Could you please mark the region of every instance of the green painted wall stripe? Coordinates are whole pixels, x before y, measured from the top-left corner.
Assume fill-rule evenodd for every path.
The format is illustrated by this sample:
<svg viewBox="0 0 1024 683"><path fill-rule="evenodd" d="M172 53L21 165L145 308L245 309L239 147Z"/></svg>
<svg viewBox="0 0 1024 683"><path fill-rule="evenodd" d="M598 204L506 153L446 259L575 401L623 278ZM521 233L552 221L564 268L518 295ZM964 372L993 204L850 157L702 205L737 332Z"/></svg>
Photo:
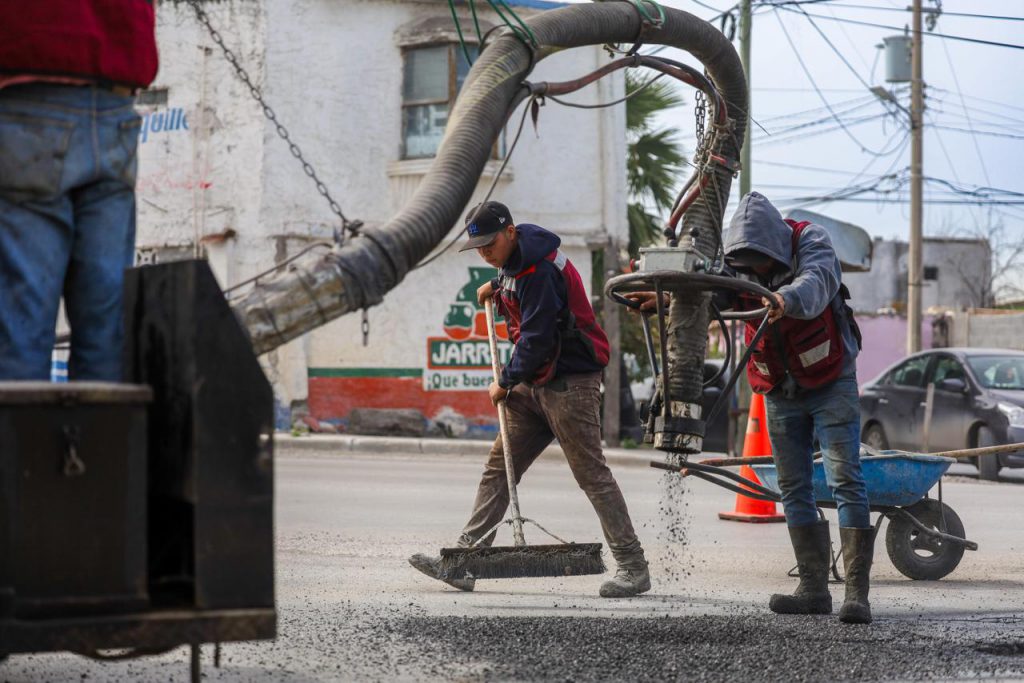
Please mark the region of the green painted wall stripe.
<svg viewBox="0 0 1024 683"><path fill-rule="evenodd" d="M423 373L422 368L308 368L308 377L335 378L377 378L388 377L421 378Z"/></svg>

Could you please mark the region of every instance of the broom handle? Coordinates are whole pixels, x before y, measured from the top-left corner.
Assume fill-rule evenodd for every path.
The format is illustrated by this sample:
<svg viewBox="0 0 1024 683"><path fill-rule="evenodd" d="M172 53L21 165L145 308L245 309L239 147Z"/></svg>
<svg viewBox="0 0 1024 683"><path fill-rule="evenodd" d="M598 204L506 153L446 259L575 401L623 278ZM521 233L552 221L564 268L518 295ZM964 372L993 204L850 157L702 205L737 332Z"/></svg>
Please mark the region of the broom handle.
<svg viewBox="0 0 1024 683"><path fill-rule="evenodd" d="M508 434L507 413L504 399L497 403L499 426L510 500L510 506L512 514L511 520L515 546L526 546L515 480L515 473ZM492 370L494 381L498 383L500 375L500 367L498 357L498 349L494 323L493 301L489 297L485 302L485 308L490 349Z"/></svg>

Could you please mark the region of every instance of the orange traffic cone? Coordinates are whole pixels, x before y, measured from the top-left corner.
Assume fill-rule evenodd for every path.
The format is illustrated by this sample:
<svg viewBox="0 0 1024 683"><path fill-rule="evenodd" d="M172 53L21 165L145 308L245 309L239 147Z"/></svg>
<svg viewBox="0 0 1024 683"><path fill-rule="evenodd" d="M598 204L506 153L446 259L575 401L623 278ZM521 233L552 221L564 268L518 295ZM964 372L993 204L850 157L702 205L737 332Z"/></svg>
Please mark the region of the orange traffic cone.
<svg viewBox="0 0 1024 683"><path fill-rule="evenodd" d="M764 398L761 394L753 393L751 402L742 457L773 455L767 431ZM719 512L719 519L753 523L769 523L785 521L785 516L777 512L775 502L757 500L737 493L734 512ZM760 482L751 466L743 465L740 470L739 475L756 482Z"/></svg>

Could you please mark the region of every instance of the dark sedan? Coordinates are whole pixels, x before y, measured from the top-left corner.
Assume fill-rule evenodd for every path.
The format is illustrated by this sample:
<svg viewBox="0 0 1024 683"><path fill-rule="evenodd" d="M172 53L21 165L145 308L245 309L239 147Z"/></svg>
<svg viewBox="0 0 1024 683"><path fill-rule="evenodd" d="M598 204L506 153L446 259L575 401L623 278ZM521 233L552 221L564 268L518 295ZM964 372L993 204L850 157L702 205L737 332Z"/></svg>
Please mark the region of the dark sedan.
<svg viewBox="0 0 1024 683"><path fill-rule="evenodd" d="M1001 349L947 348L927 351L912 355L894 365L863 387L860 400L861 409L862 441L878 449L890 448L918 452L922 450L927 388L929 384L935 384L928 450L932 452L1024 442L1024 352ZM982 479L996 479L1000 467L1024 467L1024 450L1013 453L983 456L976 462Z"/></svg>

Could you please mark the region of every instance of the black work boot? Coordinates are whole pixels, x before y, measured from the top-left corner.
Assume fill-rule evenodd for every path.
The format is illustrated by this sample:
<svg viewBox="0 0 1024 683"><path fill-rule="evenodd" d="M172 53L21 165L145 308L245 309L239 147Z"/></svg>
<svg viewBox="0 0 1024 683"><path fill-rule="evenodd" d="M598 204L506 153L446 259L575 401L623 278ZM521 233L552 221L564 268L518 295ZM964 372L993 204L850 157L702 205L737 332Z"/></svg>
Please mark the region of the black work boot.
<svg viewBox="0 0 1024 683"><path fill-rule="evenodd" d="M830 614L832 610L832 600L828 588L828 578L831 565L831 548L828 522L820 521L813 524L799 527L790 527L789 531L797 563L800 582L793 595L775 594L771 596L769 606L773 612L781 614Z"/></svg>
<svg viewBox="0 0 1024 683"><path fill-rule="evenodd" d="M872 618L868 599L870 571L872 563L875 529L870 527L865 529L857 528L840 528L843 556L846 576L845 583L845 600L839 612L840 622L854 624L871 624Z"/></svg>

